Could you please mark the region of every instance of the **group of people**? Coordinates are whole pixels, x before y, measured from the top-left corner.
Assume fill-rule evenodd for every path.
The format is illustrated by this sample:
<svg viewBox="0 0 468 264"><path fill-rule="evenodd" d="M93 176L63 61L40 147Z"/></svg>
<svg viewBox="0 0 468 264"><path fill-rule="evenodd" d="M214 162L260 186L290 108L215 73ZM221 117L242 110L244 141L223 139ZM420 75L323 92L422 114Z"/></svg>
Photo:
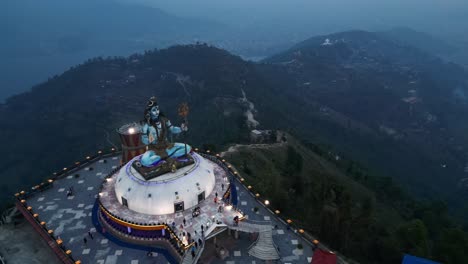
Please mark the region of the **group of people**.
<svg viewBox="0 0 468 264"><path fill-rule="evenodd" d="M88 231L88 235L93 241L94 238L92 234L91 230ZM84 244L87 245L87 238L86 235L83 239Z"/></svg>

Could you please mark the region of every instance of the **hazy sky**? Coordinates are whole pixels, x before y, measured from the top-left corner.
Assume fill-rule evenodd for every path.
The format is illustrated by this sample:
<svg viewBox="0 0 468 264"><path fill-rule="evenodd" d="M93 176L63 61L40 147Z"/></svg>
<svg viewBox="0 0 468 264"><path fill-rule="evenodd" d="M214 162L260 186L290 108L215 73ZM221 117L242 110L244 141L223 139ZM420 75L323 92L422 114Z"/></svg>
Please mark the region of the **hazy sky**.
<svg viewBox="0 0 468 264"><path fill-rule="evenodd" d="M0 63L0 102L7 96L26 89L54 74L58 74L73 65L95 56L124 55L143 50L156 48L158 43L169 45L194 39L213 43L234 53L249 57L261 57L284 49L312 36L354 29L378 31L399 27L408 27L453 41L458 42L460 47L465 48L468 44L468 0L203 0L13 0L4 2L0 11L0 31L5 38L0 43L0 54L3 59ZM167 16L144 6L149 6L156 7L180 17L191 17L194 25L199 24L206 25L198 30L192 28L192 23L181 26L177 22L186 20ZM158 17L168 17L169 22L150 25L149 21L157 21ZM115 4L115 2L123 2L143 6L131 8ZM213 20L227 25L221 25L204 20ZM158 26L164 30L157 31L162 33L153 33Z"/></svg>
<svg viewBox="0 0 468 264"><path fill-rule="evenodd" d="M349 28L379 29L383 27L408 26L421 30L443 34L455 32L468 32L468 0L234 0L118 0L142 3L158 7L177 15L203 17L241 26L247 26L258 23L270 23L274 21L297 26L302 24L307 25L318 23L330 28L336 27L337 30Z"/></svg>

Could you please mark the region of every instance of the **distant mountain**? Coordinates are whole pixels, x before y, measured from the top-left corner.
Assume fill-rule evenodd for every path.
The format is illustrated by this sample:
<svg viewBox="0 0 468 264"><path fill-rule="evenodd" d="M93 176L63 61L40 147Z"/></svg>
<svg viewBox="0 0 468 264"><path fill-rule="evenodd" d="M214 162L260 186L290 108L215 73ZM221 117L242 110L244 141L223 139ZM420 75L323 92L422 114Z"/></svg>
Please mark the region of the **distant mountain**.
<svg viewBox="0 0 468 264"><path fill-rule="evenodd" d="M448 61L456 62L468 69L468 49L466 48L468 43L461 36L458 40L454 38L450 39L442 39L423 32L419 32L408 28L395 28L387 31L377 32L380 36L399 41L403 44L409 45L425 51L434 55L436 55Z"/></svg>
<svg viewBox="0 0 468 264"><path fill-rule="evenodd" d="M130 47L148 48L156 44L160 45L166 41L192 41L198 38L206 36L208 30L210 35L227 26L218 23L196 19L181 18L167 13L159 9L136 5L118 3L113 0L107 0L93 1L89 0L79 1L70 1L48 0L39 2L30 0L23 0L4 3L1 13L2 21L0 32L4 38L0 55L7 58L12 57L26 57L79 52L90 48L103 47L114 49L118 48L123 49Z"/></svg>
<svg viewBox="0 0 468 264"><path fill-rule="evenodd" d="M442 39L438 38L426 33L413 30L409 28L399 27L387 31L379 32L377 33L382 36L390 39L397 40L403 43L411 46L416 47L429 53L442 56L450 56L460 51L459 47L447 40Z"/></svg>
<svg viewBox="0 0 468 264"><path fill-rule="evenodd" d="M192 18L182 18L167 13L157 8L119 3L113 0L98 0L70 1L48 0L43 1L22 0L2 2L0 10L0 35L3 39L0 43L0 70L2 74L0 81L0 101L13 94L25 91L37 83L91 57L102 56L128 55L157 47L164 47L175 44L192 43L202 39L206 41L217 39L219 35L228 30L227 26L215 22Z"/></svg>
<svg viewBox="0 0 468 264"><path fill-rule="evenodd" d="M263 61L272 69L288 73L283 82L271 83L283 87L297 104L302 105L307 112L298 111L296 117L308 123L297 130L305 137L317 136L362 160L366 160L368 165L378 165L380 170L407 183L410 189L428 197L436 193L452 194L459 186L459 181L465 177L466 151L468 141L465 135L468 128L462 121L468 112L466 94L468 86L466 70L456 64L444 62L439 58L396 40L392 40L375 33L360 31L346 32L311 38L286 51Z"/></svg>

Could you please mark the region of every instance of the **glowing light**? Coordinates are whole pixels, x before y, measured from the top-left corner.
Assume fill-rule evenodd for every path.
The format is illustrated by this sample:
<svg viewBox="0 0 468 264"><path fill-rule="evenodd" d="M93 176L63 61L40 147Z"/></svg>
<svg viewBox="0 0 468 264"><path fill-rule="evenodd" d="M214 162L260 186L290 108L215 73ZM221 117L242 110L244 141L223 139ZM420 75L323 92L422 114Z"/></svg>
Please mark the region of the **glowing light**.
<svg viewBox="0 0 468 264"><path fill-rule="evenodd" d="M15 195L17 198L20 194L19 193L15 193Z"/></svg>
<svg viewBox="0 0 468 264"><path fill-rule="evenodd" d="M130 127L128 130L129 135L130 134L134 134L135 132L135 128L134 127Z"/></svg>
<svg viewBox="0 0 468 264"><path fill-rule="evenodd" d="M100 150L99 149L98 154L102 154L102 151Z"/></svg>
<svg viewBox="0 0 468 264"><path fill-rule="evenodd" d="M25 193L24 189L23 191L20 192L21 195L24 195Z"/></svg>
<svg viewBox="0 0 468 264"><path fill-rule="evenodd" d="M112 181L112 178L107 178L106 181L108 182Z"/></svg>
<svg viewBox="0 0 468 264"><path fill-rule="evenodd" d="M90 159L90 156L87 156L86 159Z"/></svg>
<svg viewBox="0 0 468 264"><path fill-rule="evenodd" d="M317 245L319 242L319 241L315 239L314 241L313 239L313 244Z"/></svg>
<svg viewBox="0 0 468 264"><path fill-rule="evenodd" d="M43 226L47 223L43 221L39 224Z"/></svg>
<svg viewBox="0 0 468 264"><path fill-rule="evenodd" d="M99 192L99 196L102 196L102 192Z"/></svg>
<svg viewBox="0 0 468 264"><path fill-rule="evenodd" d="M275 210L275 214L280 214L280 210Z"/></svg>
<svg viewBox="0 0 468 264"><path fill-rule="evenodd" d="M240 181L243 182L246 180L243 178L241 178Z"/></svg>
<svg viewBox="0 0 468 264"><path fill-rule="evenodd" d="M71 250L67 250L65 253L69 255L70 255L72 251Z"/></svg>
<svg viewBox="0 0 468 264"><path fill-rule="evenodd" d="M65 171L68 169L65 167L62 169Z"/></svg>
<svg viewBox="0 0 468 264"><path fill-rule="evenodd" d="M29 206L28 205L27 210L31 211L29 210L32 210L32 208L33 207Z"/></svg>
<svg viewBox="0 0 468 264"><path fill-rule="evenodd" d="M246 187L249 189L252 189L252 186L250 185Z"/></svg>
<svg viewBox="0 0 468 264"><path fill-rule="evenodd" d="M77 161L76 163L75 161L75 165L79 165L81 163Z"/></svg>
<svg viewBox="0 0 468 264"><path fill-rule="evenodd" d="M48 234L51 234L55 231L52 230L48 230Z"/></svg>
<svg viewBox="0 0 468 264"><path fill-rule="evenodd" d="M54 181L52 179L48 179L48 182L51 183Z"/></svg>
<svg viewBox="0 0 468 264"><path fill-rule="evenodd" d="M215 155L218 157L221 155L218 153Z"/></svg>
<svg viewBox="0 0 468 264"><path fill-rule="evenodd" d="M232 209L232 205L228 205L224 208L229 211Z"/></svg>
<svg viewBox="0 0 468 264"><path fill-rule="evenodd" d="M79 260L75 261L75 264L81 264L81 262L82 261Z"/></svg>
<svg viewBox="0 0 468 264"><path fill-rule="evenodd" d="M33 216L33 217L37 218L39 216L36 212Z"/></svg>
<svg viewBox="0 0 468 264"><path fill-rule="evenodd" d="M226 162L226 160L224 159L222 159L222 162Z"/></svg>
<svg viewBox="0 0 468 264"><path fill-rule="evenodd" d="M291 219L287 219L286 221L289 225L290 223L291 225L292 221Z"/></svg>
<svg viewBox="0 0 468 264"><path fill-rule="evenodd" d="M60 239L57 239L56 241L58 245L62 244L64 242Z"/></svg>
<svg viewBox="0 0 468 264"><path fill-rule="evenodd" d="M111 148L111 151L115 151L115 148Z"/></svg>
<svg viewBox="0 0 468 264"><path fill-rule="evenodd" d="M197 152L198 152L198 148L193 149Z"/></svg>
<svg viewBox="0 0 468 264"><path fill-rule="evenodd" d="M206 150L206 153L210 153L210 150Z"/></svg>
<svg viewBox="0 0 468 264"><path fill-rule="evenodd" d="M265 200L264 203L265 205L269 205L270 204L269 200Z"/></svg>
<svg viewBox="0 0 468 264"><path fill-rule="evenodd" d="M305 232L303 229L299 229L298 232L302 234Z"/></svg>
<svg viewBox="0 0 468 264"><path fill-rule="evenodd" d="M258 197L261 195L258 193L256 193L255 196Z"/></svg>
<svg viewBox="0 0 468 264"><path fill-rule="evenodd" d="M27 201L23 199L22 198L21 203L25 203Z"/></svg>

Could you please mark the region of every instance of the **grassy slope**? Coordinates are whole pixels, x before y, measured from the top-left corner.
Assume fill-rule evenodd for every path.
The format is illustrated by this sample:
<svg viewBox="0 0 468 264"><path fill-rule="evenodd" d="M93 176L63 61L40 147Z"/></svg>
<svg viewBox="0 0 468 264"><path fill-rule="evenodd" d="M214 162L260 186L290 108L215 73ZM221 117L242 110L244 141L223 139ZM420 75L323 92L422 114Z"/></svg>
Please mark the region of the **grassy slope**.
<svg viewBox="0 0 468 264"><path fill-rule="evenodd" d="M353 203L353 213L357 213L363 199L370 198L376 202L374 220L381 224L393 229L402 222L398 213L392 208L380 202L376 194L343 173L332 164L290 137L287 143L261 147L243 146L238 148L236 152L228 154L228 158L239 170L246 180L246 185L252 185L254 190L259 192L264 197L271 200L272 208L278 208L296 222L301 224L306 229L316 233L320 228L320 215L323 202L322 191L324 186L342 186L351 196ZM304 189L300 192L290 190L294 178L284 173L286 165L288 145L292 147L302 156L303 162L300 179Z"/></svg>

